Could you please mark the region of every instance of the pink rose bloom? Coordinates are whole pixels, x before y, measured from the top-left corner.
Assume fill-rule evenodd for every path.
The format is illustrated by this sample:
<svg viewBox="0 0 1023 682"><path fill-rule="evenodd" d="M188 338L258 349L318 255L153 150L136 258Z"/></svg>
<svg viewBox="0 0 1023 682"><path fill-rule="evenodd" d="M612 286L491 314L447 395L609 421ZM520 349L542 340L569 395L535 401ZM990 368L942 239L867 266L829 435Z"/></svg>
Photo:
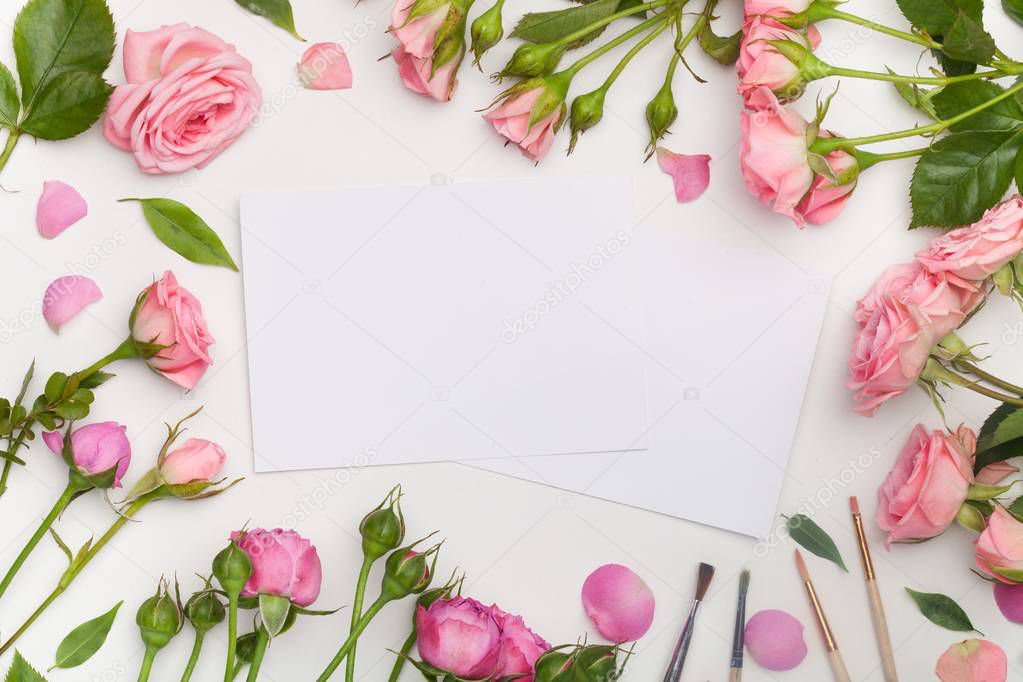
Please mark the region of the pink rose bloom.
<svg viewBox="0 0 1023 682"><path fill-rule="evenodd" d="M996 505L994 511L988 520L988 525L975 542L975 559L979 570L1005 584L1023 583L1023 524L1000 505ZM1012 573L1012 578L1008 577L1002 573Z"/></svg>
<svg viewBox="0 0 1023 682"><path fill-rule="evenodd" d="M736 67L739 78L738 93L743 96L746 106L755 110L770 105L770 101L765 102L759 90L765 86L783 101L794 100L802 94L805 84L797 65L771 45L769 41L789 41L797 43L812 52L819 43L819 33L814 29L806 35L779 22L769 16L754 15L749 18L744 28Z"/></svg>
<svg viewBox="0 0 1023 682"><path fill-rule="evenodd" d="M457 72L465 52L463 34L461 48L453 55L447 55L443 63L435 67L435 60L440 54L438 36L454 9L452 3L445 3L424 15L409 19L417 3L411 0L397 0L393 8L390 31L399 42L399 46L393 50L392 55L399 68L399 74L406 87L416 93L442 101L450 100L457 85ZM453 35L449 38L458 41L460 36Z"/></svg>
<svg viewBox="0 0 1023 682"><path fill-rule="evenodd" d="M519 147L523 155L538 163L550 150L555 135L563 122L565 111L564 97L560 95L541 78L524 81L525 87L513 87L502 101L484 114L484 119L493 125L497 132ZM542 115L533 120L536 113Z"/></svg>
<svg viewBox="0 0 1023 682"><path fill-rule="evenodd" d="M940 682L1005 682L1007 678L1007 658L1002 648L995 644L986 640L970 639L950 646L938 660L935 672Z"/></svg>
<svg viewBox="0 0 1023 682"><path fill-rule="evenodd" d="M908 542L932 538L942 533L950 526L967 497L970 486L973 482L972 465L976 443L976 434L966 426L960 426L955 434L949 434L941 430L935 430L929 433L922 424L917 424L900 454L894 467L878 490L878 506L876 520L879 527L888 533L885 544L889 548L893 542Z"/></svg>
<svg viewBox="0 0 1023 682"><path fill-rule="evenodd" d="M501 630L492 611L474 599L458 597L453 599L436 601L428 609L418 606L416 613L417 645L420 656L427 663L439 669L465 680L489 680L497 674L501 653Z"/></svg>
<svg viewBox="0 0 1023 682"><path fill-rule="evenodd" d="M518 675L524 676L516 678L521 682L534 682L534 664L541 655L551 648L551 645L528 628L521 617L506 613L494 604L490 610L501 631L500 647L501 651L499 666L494 678Z"/></svg>
<svg viewBox="0 0 1023 682"><path fill-rule="evenodd" d="M766 14L776 16L782 16L801 13L808 8L813 0L745 0L744 7L745 15L748 17L755 15Z"/></svg>
<svg viewBox="0 0 1023 682"><path fill-rule="evenodd" d="M304 607L314 602L320 592L322 577L321 563L315 548L310 542L294 531L277 528L272 530L257 529L232 532L231 537L249 557L253 566L253 571L242 592L243 597L264 594L289 598L296 605Z"/></svg>
<svg viewBox="0 0 1023 682"><path fill-rule="evenodd" d="M202 310L201 304L188 290L179 286L173 273L167 271L162 278L149 287L144 293L144 297L135 314L131 331L133 339L138 343L154 343L165 347L146 361L152 368L175 383L187 389L193 389L212 362L208 350L215 341L209 331Z"/></svg>
<svg viewBox="0 0 1023 682"><path fill-rule="evenodd" d="M113 480L106 487L121 488L121 480L129 465L131 457L131 446L125 434L126 427L111 421L88 424L71 432L71 456L75 470L87 478L113 471ZM50 431L42 433L42 439L49 449L56 454L63 455L64 437L60 431Z"/></svg>
<svg viewBox="0 0 1023 682"><path fill-rule="evenodd" d="M1023 199L1018 195L987 211L979 221L969 226L953 230L933 240L928 248L918 253L915 257L924 267L933 272L947 272L967 280L982 280L992 275L1023 251Z"/></svg>
<svg viewBox="0 0 1023 682"><path fill-rule="evenodd" d="M802 216L807 223L818 225L826 224L838 216L851 196L857 184L855 177L858 173L857 162L854 156L844 151L834 151L827 156L826 160L834 175L841 180L849 176L853 179L836 184L832 179L824 175L817 174L810 189L800 202L796 209L796 214Z"/></svg>
<svg viewBox="0 0 1023 682"><path fill-rule="evenodd" d="M203 168L240 136L248 127L261 102L261 91L253 76L250 62L236 53L234 47L206 30L181 23L146 32L127 31L124 42L124 70L127 83L116 88L110 99L104 123L104 134L109 141L120 149L131 152L140 170L150 174L175 173L194 168Z"/></svg>
<svg viewBox="0 0 1023 682"><path fill-rule="evenodd" d="M642 578L627 567L619 564L608 564L598 568L587 577L582 588L582 598L584 609L603 637L612 642L619 643L638 640L648 631L653 621L655 606L653 593Z"/></svg>
<svg viewBox="0 0 1023 682"><path fill-rule="evenodd" d="M172 485L180 485L198 481L211 482L218 475L226 459L226 454L219 445L207 440L193 438L185 441L182 446L169 453L159 466L160 472L165 482Z"/></svg>
<svg viewBox="0 0 1023 682"><path fill-rule="evenodd" d="M452 97L457 84L457 72L464 55L464 46L460 53L438 68L434 69L433 59L414 57L399 46L392 52L392 56L398 65L399 73L404 85L410 90L418 94L431 97L440 101L449 101Z"/></svg>

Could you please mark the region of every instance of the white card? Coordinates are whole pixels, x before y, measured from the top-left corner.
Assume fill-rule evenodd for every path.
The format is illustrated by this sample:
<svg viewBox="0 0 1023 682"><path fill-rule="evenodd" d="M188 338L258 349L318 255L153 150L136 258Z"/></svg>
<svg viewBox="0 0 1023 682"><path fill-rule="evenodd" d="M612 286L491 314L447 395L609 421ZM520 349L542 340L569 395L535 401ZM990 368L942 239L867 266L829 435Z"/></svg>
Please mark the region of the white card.
<svg viewBox="0 0 1023 682"><path fill-rule="evenodd" d="M361 454L364 465L515 457L643 449L648 425L644 359L635 342L644 338L629 181L608 180L480 183L252 194L242 197L241 214L254 447L257 471L339 467Z"/></svg>

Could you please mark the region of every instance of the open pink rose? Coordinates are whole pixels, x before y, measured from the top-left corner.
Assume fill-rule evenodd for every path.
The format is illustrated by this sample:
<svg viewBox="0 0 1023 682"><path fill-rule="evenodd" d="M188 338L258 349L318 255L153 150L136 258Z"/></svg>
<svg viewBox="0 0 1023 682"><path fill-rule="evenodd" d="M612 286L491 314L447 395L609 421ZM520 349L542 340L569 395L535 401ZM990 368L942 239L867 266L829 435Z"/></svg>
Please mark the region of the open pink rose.
<svg viewBox="0 0 1023 682"><path fill-rule="evenodd" d="M159 467L161 475L166 483L174 485L180 485L198 481L212 482L219 473L226 459L226 454L219 445L208 440L192 438L187 440L178 448L169 453Z"/></svg>
<svg viewBox="0 0 1023 682"><path fill-rule="evenodd" d="M215 341L209 331L202 310L201 303L186 289L179 286L173 273L167 271L162 278L147 289L141 304L136 311L131 332L136 343L147 344L154 343L165 347L147 361L152 368L175 383L187 389L193 389L212 362L208 350Z"/></svg>
<svg viewBox="0 0 1023 682"><path fill-rule="evenodd" d="M121 480L129 465L131 457L131 447L126 435L126 428L116 422L109 421L88 424L71 432L71 456L75 469L82 475L88 478L113 471L113 477L105 487L121 488ZM63 454L64 436L60 431L49 431L42 434L43 441L52 452L59 455Z"/></svg>
<svg viewBox="0 0 1023 682"><path fill-rule="evenodd" d="M428 609L418 606L416 612L417 646L421 658L432 666L465 680L490 680L497 674L501 653L501 630L492 611L474 599L458 597L453 599L436 601Z"/></svg>
<svg viewBox="0 0 1023 682"><path fill-rule="evenodd" d="M242 592L243 597L264 594L289 598L292 603L304 607L313 603L319 594L322 580L321 564L315 547L295 531L276 528L272 530L257 529L232 532L231 537L252 561L253 571Z"/></svg>
<svg viewBox="0 0 1023 682"><path fill-rule="evenodd" d="M180 23L146 32L127 31L124 42L124 70L127 83L117 87L110 98L104 125L105 138L120 149L131 152L140 170L149 174L175 173L194 168L202 168L238 138L248 127L261 102L261 91L253 76L250 62L238 54L234 47L206 30Z"/></svg>
<svg viewBox="0 0 1023 682"><path fill-rule="evenodd" d="M960 426L955 434L949 434L942 430L929 431L919 423L913 430L894 467L878 490L878 506L876 520L879 527L888 533L885 545L890 548L892 543L916 541L936 537L950 526L967 497L970 486L973 482L972 464L976 443L976 434L966 426Z"/></svg>
<svg viewBox="0 0 1023 682"><path fill-rule="evenodd" d="M916 260L932 272L947 272L967 280L984 280L1011 261L1023 251L1023 200L1017 195L987 211L980 220L972 225L950 231L934 239L929 247L916 255Z"/></svg>
<svg viewBox="0 0 1023 682"><path fill-rule="evenodd" d="M598 568L587 577L582 588L582 599L585 611L596 626L601 635L611 642L619 643L638 640L648 631L653 621L655 606L653 593L642 578L627 567L619 564L608 564Z"/></svg>
<svg viewBox="0 0 1023 682"><path fill-rule="evenodd" d="M414 92L441 101L450 100L457 85L457 73L465 52L464 31L444 31L445 27L457 23L457 10L452 2L446 2L423 14L410 18L418 8L414 0L397 0L392 11L390 31L400 44L391 53L399 68L399 75L406 87Z"/></svg>
<svg viewBox="0 0 1023 682"><path fill-rule="evenodd" d="M484 114L484 119L493 125L496 131L509 141L519 146L521 152L528 158L538 162L547 154L553 143L554 136L562 124L565 114L564 95L541 78L533 78L509 90L501 101Z"/></svg>
<svg viewBox="0 0 1023 682"><path fill-rule="evenodd" d="M494 677L498 679L515 675L523 675L516 679L520 682L534 682L534 664L541 655L551 648L550 644L527 627L523 619L519 616L506 613L495 605L491 605L490 610L501 632L499 665Z"/></svg>
<svg viewBox="0 0 1023 682"><path fill-rule="evenodd" d="M1005 682L1007 678L1007 658L1003 649L997 645L986 640L970 639L950 646L937 661L935 673L941 682Z"/></svg>
<svg viewBox="0 0 1023 682"><path fill-rule="evenodd" d="M769 16L754 15L748 19L744 28L736 67L739 78L738 93L743 96L746 106L751 109L760 109L765 103L759 89L767 86L782 102L796 99L801 95L805 85L798 66L774 47L769 41L792 41L811 51L816 48L819 41L819 33L815 29L806 34L784 25Z"/></svg>
<svg viewBox="0 0 1023 682"><path fill-rule="evenodd" d="M813 0L745 0L744 5L744 10L747 17L754 15L758 15L765 14L775 16L782 16L800 13L808 8Z"/></svg>
<svg viewBox="0 0 1023 682"><path fill-rule="evenodd" d="M988 525L975 542L975 559L979 570L999 581L1006 584L1023 583L1023 524L1003 507L997 504L988 521Z"/></svg>

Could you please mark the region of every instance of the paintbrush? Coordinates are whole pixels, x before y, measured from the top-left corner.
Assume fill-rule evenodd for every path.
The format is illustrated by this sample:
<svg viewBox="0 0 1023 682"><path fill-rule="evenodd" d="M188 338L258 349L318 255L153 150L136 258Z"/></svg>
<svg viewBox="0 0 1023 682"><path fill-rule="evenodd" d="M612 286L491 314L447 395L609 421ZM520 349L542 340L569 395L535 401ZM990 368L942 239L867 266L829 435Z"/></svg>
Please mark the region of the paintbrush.
<svg viewBox="0 0 1023 682"><path fill-rule="evenodd" d="M739 591L733 636L733 641L730 668L730 682L741 682L743 664L745 619L747 594L750 580L750 572L747 568L741 573L739 583Z"/></svg>
<svg viewBox="0 0 1023 682"><path fill-rule="evenodd" d="M812 605L828 654L831 666L836 682L852 682L844 663L811 579L803 557L797 548L795 555L797 567Z"/></svg>
<svg viewBox="0 0 1023 682"><path fill-rule="evenodd" d="M897 682L898 679L888 626L883 605L861 516L857 498L853 495L849 501L859 546L875 633L882 660L883 673L885 682Z"/></svg>
<svg viewBox="0 0 1023 682"><path fill-rule="evenodd" d="M662 682L679 682L694 630L697 613L709 587L715 571L714 567L705 563L700 563L698 573L698 579L693 603L684 628L674 649L672 657Z"/></svg>

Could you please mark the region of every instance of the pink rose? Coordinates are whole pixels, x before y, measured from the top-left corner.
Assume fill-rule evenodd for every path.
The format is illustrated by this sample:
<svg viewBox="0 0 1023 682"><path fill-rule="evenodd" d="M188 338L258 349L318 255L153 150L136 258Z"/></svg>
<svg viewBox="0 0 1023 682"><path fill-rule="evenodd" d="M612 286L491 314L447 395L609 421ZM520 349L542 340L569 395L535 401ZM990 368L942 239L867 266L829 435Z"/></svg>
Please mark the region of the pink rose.
<svg viewBox="0 0 1023 682"><path fill-rule="evenodd" d="M808 224L820 225L829 222L838 216L851 196L857 184L858 166L855 157L844 151L834 151L825 158L832 172L842 182L836 183L825 175L817 174L810 189L796 208L796 214L802 216Z"/></svg>
<svg viewBox="0 0 1023 682"><path fill-rule="evenodd" d="M141 344L154 344L165 346L154 356L147 359L148 364L155 370L177 384L187 389L193 389L212 362L208 350L215 341L209 331L203 315L201 303L186 289L179 286L173 273L167 271L162 278L147 289L134 315L131 332L134 340Z"/></svg>
<svg viewBox="0 0 1023 682"><path fill-rule="evenodd" d="M975 559L979 570L1005 584L1023 583L1023 524L1003 507L997 504L988 521L988 525L975 542Z"/></svg>
<svg viewBox="0 0 1023 682"><path fill-rule="evenodd" d="M520 682L534 682L534 664L541 655L551 648L551 645L528 628L521 617L506 613L493 604L490 610L501 632L499 666L494 676L499 679L507 676L525 675L516 679Z"/></svg>
<svg viewBox="0 0 1023 682"><path fill-rule="evenodd" d="M564 93L543 78L533 78L506 91L499 103L484 114L484 119L493 125L496 131L509 141L519 146L521 152L528 158L538 162L548 153L556 133L562 124L565 114Z"/></svg>
<svg viewBox="0 0 1023 682"><path fill-rule="evenodd" d="M98 487L121 488L121 480L129 465L131 457L131 446L125 434L126 427L111 421L88 424L71 432L71 457L73 466L76 471ZM42 439L49 449L56 454L63 455L64 435L58 431L50 431L42 433ZM108 482L102 475L112 473L112 477Z"/></svg>
<svg viewBox="0 0 1023 682"><path fill-rule="evenodd" d="M745 0L744 7L745 15L748 17L755 15L766 14L774 16L781 16L800 13L806 10L813 0Z"/></svg>
<svg viewBox="0 0 1023 682"><path fill-rule="evenodd" d="M982 280L992 275L1023 251L1023 199L1018 195L985 212L980 220L972 225L950 231L932 241L929 247L916 255L916 260L931 272L947 272L967 280Z"/></svg>
<svg viewBox="0 0 1023 682"><path fill-rule="evenodd" d="M418 606L416 613L417 647L421 657L426 663L465 680L489 680L497 674L501 653L501 631L492 611L474 599L458 597L453 599L436 601L428 609Z"/></svg>
<svg viewBox="0 0 1023 682"><path fill-rule="evenodd" d="M749 18L744 28L736 67L739 78L738 93L742 95L747 107L756 110L765 105L759 92L761 87L766 87L784 102L796 99L801 95L805 85L798 66L774 47L769 41L792 41L812 52L819 43L819 33L814 29L806 35L779 22L769 16L754 15Z"/></svg>
<svg viewBox="0 0 1023 682"><path fill-rule="evenodd" d="M917 541L934 537L942 533L950 526L967 497L970 486L973 482L972 465L976 443L976 434L966 426L960 426L955 434L949 434L941 430L935 430L929 433L922 424L917 424L900 454L894 467L878 490L878 506L876 520L879 527L888 533L885 544L889 548L893 542Z"/></svg>
<svg viewBox="0 0 1023 682"><path fill-rule="evenodd" d="M253 571L242 592L243 597L264 594L289 598L293 604L304 607L314 602L320 592L322 577L321 563L315 548L310 542L294 531L277 528L272 530L257 529L232 532L231 537L249 557L252 563Z"/></svg>
<svg viewBox="0 0 1023 682"><path fill-rule="evenodd" d="M585 611L603 637L612 642L619 643L638 640L648 631L653 621L655 606L653 593L642 578L627 567L619 564L608 564L598 568L587 577L582 588L582 600Z"/></svg>
<svg viewBox="0 0 1023 682"><path fill-rule="evenodd" d="M226 455L219 445L207 440L193 438L185 441L182 446L169 453L159 466L160 472L165 482L172 485L181 485L198 481L210 482L218 475L226 459Z"/></svg>
<svg viewBox="0 0 1023 682"><path fill-rule="evenodd" d="M247 129L261 102L260 88L253 78L251 63L236 53L234 47L206 30L180 23L147 32L127 31L124 42L124 70L127 83L117 87L111 96L104 124L105 137L120 149L132 152L139 169L150 174L174 173L205 166Z"/></svg>
<svg viewBox="0 0 1023 682"><path fill-rule="evenodd" d="M407 88L417 93L442 101L450 100L457 85L457 72L465 52L464 29L459 18L460 13L451 2L444 3L435 9L410 19L411 14L417 9L417 3L409 0L397 0L393 8L390 31L401 44L392 51L392 56L398 65L400 77ZM451 30L456 24L458 29Z"/></svg>
<svg viewBox="0 0 1023 682"><path fill-rule="evenodd" d="M986 640L970 639L950 646L938 660L935 672L940 682L1005 682L1007 678L1007 658L1002 648L995 644Z"/></svg>

